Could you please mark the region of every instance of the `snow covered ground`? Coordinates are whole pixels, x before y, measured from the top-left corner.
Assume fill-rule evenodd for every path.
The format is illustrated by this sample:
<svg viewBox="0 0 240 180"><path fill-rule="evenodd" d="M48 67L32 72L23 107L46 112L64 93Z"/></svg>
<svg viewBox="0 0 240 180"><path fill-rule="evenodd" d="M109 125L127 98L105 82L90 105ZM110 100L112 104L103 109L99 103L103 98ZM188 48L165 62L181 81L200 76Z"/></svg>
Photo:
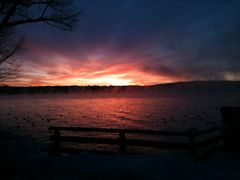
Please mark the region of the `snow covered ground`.
<svg viewBox="0 0 240 180"><path fill-rule="evenodd" d="M194 163L189 156L180 154L144 155L123 155L119 154L113 155L100 155L88 153L80 153L76 155L58 157L49 154L30 138L12 134L7 132L1 131L0 134L0 179L52 179L119 179L156 179L167 180L171 179L182 180L216 180L240 180L240 160L234 156L220 154L216 156L209 162Z"/></svg>

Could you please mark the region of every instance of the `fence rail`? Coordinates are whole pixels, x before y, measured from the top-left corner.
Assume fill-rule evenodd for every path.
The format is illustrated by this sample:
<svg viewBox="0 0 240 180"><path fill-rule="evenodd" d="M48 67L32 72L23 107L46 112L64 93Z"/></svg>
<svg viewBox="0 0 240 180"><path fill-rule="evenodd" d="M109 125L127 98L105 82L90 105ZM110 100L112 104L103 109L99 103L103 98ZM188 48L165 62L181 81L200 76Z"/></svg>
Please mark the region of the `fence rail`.
<svg viewBox="0 0 240 180"><path fill-rule="evenodd" d="M54 144L52 150L55 153L59 154L63 152L76 152L76 150L70 149L69 150L61 145L63 141L64 142L72 142L84 144L86 143L91 144L98 144L119 145L119 151L123 153L127 153L127 147L132 146L150 147L154 147L172 149L180 149L189 151L195 160L198 160L200 156L202 160L206 156L210 156L211 152L215 152L215 150L221 147L221 143L223 140L223 136L221 132L217 134L212 137L208 137L203 140L198 140L199 136L207 135L213 133L219 132L218 128L212 128L201 131L197 131L196 129L190 129L186 131L175 131L153 130L147 130L125 129L121 129L99 128L77 127L49 127L49 130L54 133L50 137ZM125 136L129 134L144 135L158 136L171 137L173 136L178 137L184 137L188 138L188 142L178 142L180 141L173 142L167 141L139 139L139 137L136 139L130 139ZM81 136L80 132L95 132L103 134L107 134L112 133L118 135L118 138L90 137L85 137ZM213 147L203 153L199 154L198 151L203 148L207 147L212 145ZM65 134L61 134L61 132L75 132L74 136L70 136Z"/></svg>

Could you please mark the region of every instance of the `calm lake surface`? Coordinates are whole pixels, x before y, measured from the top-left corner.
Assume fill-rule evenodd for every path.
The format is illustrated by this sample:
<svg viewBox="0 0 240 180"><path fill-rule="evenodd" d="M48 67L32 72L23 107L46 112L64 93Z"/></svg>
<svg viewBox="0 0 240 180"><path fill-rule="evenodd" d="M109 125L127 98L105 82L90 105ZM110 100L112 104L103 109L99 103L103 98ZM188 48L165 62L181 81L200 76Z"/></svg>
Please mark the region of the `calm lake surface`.
<svg viewBox="0 0 240 180"><path fill-rule="evenodd" d="M9 95L9 96L0 96L0 124L1 128L22 134L22 135L31 136L43 142L48 140L50 135L48 129L49 126L72 126L93 127L116 128L151 129L170 129L185 130L192 127L202 129L214 126L221 123L222 121L219 110L220 106L233 105L240 105L239 99L234 98L230 99L216 98L176 98L171 97L165 98L158 97L150 98L126 98L122 97L112 98L90 97L77 97L62 95Z"/></svg>

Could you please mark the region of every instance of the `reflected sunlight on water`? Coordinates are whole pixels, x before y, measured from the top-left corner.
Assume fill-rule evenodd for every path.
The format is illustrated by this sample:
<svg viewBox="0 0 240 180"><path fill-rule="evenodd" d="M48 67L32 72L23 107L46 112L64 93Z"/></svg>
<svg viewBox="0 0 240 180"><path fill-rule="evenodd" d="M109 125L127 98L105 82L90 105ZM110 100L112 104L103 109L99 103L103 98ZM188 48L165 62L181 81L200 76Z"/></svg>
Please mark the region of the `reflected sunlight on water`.
<svg viewBox="0 0 240 180"><path fill-rule="evenodd" d="M47 96L39 97L35 95L23 96L7 97L1 97L0 115L1 117L0 123L1 127L9 129L23 134L32 136L45 141L49 136L48 126L71 126L94 127L117 128L150 129L175 129L184 130L190 127L203 128L210 127L220 123L222 120L220 116L219 109L222 105L226 105L233 102L220 101L205 99L158 98L78 98L69 97L55 98Z"/></svg>

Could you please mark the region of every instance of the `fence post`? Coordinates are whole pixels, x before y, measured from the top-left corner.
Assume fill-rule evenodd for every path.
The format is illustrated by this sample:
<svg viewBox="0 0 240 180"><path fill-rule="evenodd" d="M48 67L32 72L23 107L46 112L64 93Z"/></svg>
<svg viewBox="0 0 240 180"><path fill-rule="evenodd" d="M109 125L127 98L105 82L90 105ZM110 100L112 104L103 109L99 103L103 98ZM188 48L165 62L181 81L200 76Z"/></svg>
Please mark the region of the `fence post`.
<svg viewBox="0 0 240 180"><path fill-rule="evenodd" d="M120 152L125 153L126 153L126 146L125 141L126 137L125 136L125 132L124 131L120 131L119 134L119 148Z"/></svg>
<svg viewBox="0 0 240 180"><path fill-rule="evenodd" d="M57 155L60 151L61 144L60 143L60 132L57 128L56 130L55 128L53 136L54 146L54 150Z"/></svg>

